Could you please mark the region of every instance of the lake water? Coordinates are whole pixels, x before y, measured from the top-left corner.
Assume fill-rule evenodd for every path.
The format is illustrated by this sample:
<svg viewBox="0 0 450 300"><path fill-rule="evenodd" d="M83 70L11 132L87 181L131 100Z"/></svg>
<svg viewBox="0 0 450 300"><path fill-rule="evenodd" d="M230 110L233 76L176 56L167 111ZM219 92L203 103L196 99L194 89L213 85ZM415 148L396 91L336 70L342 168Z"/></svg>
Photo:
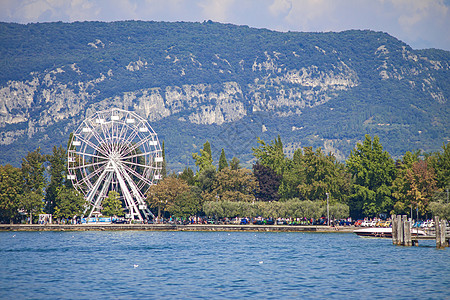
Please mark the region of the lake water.
<svg viewBox="0 0 450 300"><path fill-rule="evenodd" d="M394 247L390 239L364 239L350 233L260 233L238 232L197 232L91 231L87 232L0 232L0 299L78 299L99 298L108 299L203 298L218 299L241 298L280 298L289 299L312 298L342 298L450 299L450 249L436 250L433 241L423 241L419 247Z"/></svg>

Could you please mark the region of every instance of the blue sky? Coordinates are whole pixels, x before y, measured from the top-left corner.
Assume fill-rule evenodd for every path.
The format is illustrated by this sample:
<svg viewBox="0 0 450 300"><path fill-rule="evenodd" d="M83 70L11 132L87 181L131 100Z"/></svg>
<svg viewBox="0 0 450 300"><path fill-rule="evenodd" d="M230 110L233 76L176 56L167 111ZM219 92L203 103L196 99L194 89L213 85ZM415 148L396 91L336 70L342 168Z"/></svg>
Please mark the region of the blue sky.
<svg viewBox="0 0 450 300"><path fill-rule="evenodd" d="M450 50L450 0L0 0L0 21L23 23L61 21L67 22L82 21L149 20L160 21L187 21L200 22L207 20L282 31L339 31L351 29L368 29L387 32L410 45L415 49L434 48Z"/></svg>

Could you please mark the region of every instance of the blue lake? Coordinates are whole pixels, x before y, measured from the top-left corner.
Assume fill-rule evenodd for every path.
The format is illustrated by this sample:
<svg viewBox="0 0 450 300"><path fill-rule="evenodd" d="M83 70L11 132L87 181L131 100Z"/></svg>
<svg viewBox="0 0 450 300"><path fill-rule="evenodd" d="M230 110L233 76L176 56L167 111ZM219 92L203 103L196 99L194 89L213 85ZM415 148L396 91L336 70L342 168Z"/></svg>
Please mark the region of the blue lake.
<svg viewBox="0 0 450 300"><path fill-rule="evenodd" d="M390 239L364 239L349 233L260 233L238 232L191 232L105 231L91 232L0 232L0 299L77 299L100 298L106 299L203 298L219 299L240 298L339 298L450 299L450 249L436 250L433 241L423 241L419 247L405 247L393 246Z"/></svg>

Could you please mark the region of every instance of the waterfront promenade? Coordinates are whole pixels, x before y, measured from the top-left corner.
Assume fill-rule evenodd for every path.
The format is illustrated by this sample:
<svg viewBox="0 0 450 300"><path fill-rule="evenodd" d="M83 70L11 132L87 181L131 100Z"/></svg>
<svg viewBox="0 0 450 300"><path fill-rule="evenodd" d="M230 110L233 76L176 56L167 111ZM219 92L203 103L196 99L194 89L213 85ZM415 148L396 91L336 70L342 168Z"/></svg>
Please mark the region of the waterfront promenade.
<svg viewBox="0 0 450 300"><path fill-rule="evenodd" d="M67 225L49 224L45 225L31 224L0 224L0 231L119 231L130 230L153 231L232 231L265 232L349 232L353 232L354 228L353 226L340 226L336 227L324 226L300 226L278 225L212 225L214 224L202 225L197 224L191 225L157 224L89 224Z"/></svg>

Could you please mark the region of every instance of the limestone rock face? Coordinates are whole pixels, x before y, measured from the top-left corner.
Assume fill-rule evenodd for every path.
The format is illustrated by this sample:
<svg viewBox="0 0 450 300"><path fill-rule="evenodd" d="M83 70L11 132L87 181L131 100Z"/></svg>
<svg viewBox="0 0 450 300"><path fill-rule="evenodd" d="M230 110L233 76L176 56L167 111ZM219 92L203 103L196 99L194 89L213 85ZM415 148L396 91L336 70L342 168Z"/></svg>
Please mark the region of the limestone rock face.
<svg viewBox="0 0 450 300"><path fill-rule="evenodd" d="M63 63L47 62L41 65L36 62L27 67L27 72L0 80L0 148L4 151L18 149L25 143L36 147L56 137L61 141L87 117L97 111L116 107L136 112L150 121L161 124L168 120L176 123L171 130L195 128L184 143L187 156L205 141L194 141L194 131L198 129L204 134L210 134L209 128L215 128L213 134L233 124L246 124L243 128L254 135L274 135L289 136L290 145L317 146L332 152L343 159L350 147L365 133L391 135L409 134L412 149L422 141L442 146L443 136L450 140L448 113L450 61L448 52L439 50L415 50L385 33L355 31L339 33L280 33L215 23L204 23L115 22L117 23L49 24L22 25L37 30L42 27L42 35L48 35L47 27L57 26L68 27L84 32L80 41L73 41L63 35L70 30L57 30L49 36L62 35L53 42L64 41L60 46L69 51L57 58ZM42 56L55 49L37 39L38 47L30 48L30 55ZM9 56L0 60L3 67L8 65L8 57L16 58L6 42L0 48ZM319 127L330 119L336 119L322 133ZM91 28L102 27L101 34ZM9 30L5 24L0 24L0 29ZM17 34L11 34L11 40L17 39ZM172 141L174 148L179 141ZM120 34L127 29L127 35Z"/></svg>

